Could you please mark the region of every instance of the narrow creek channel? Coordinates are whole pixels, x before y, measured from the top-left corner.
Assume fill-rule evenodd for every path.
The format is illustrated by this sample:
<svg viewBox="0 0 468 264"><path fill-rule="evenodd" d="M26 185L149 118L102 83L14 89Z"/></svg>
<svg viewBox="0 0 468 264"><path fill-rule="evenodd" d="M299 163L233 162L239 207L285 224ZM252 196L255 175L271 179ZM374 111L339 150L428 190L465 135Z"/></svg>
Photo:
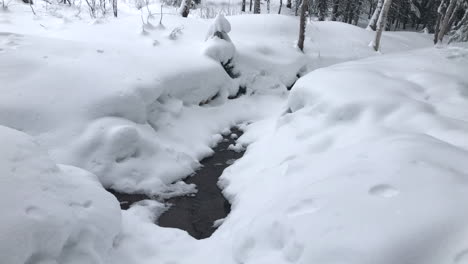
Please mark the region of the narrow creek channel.
<svg viewBox="0 0 468 264"><path fill-rule="evenodd" d="M228 148L231 144L235 145L237 137L242 136L242 132L234 126L229 134L223 135L223 139L214 148L214 154L206 158L201 161L202 167L193 174L184 179L184 182L196 184L198 192L190 196L184 196L174 197L164 201L172 206L157 219L157 224L163 227L167 227L178 228L186 231L192 236L197 239L202 239L211 236L217 228L214 224L216 220L224 219L229 213L231 208L229 203L223 195L221 190L217 184L222 172L236 160L243 156L244 151L237 152ZM150 198L143 194L130 194L117 192L113 190L109 190L119 200L122 209L127 210L133 203Z"/></svg>

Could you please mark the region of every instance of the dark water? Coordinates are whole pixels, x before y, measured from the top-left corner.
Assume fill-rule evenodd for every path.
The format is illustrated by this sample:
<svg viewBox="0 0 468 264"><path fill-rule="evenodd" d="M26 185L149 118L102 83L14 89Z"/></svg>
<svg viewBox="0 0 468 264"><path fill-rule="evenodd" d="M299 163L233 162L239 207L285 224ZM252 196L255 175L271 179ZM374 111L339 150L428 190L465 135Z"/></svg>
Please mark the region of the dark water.
<svg viewBox="0 0 468 264"><path fill-rule="evenodd" d="M164 201L173 205L157 220L157 224L163 227L167 227L178 228L186 231L192 236L197 239L201 239L209 237L217 229L213 225L216 220L224 218L230 213L230 205L223 195L217 184L218 180L224 169L242 156L244 152L236 152L227 148L231 144L235 144L236 139L230 135L233 133L239 136L243 133L236 128L232 128L229 135L223 136L223 140L214 148L214 155L201 161L202 167L191 176L187 177L184 181L189 184L192 183L196 184L198 191L194 196L189 196L175 197ZM150 198L142 194L127 194L111 191L121 203L121 209L127 209L132 203Z"/></svg>

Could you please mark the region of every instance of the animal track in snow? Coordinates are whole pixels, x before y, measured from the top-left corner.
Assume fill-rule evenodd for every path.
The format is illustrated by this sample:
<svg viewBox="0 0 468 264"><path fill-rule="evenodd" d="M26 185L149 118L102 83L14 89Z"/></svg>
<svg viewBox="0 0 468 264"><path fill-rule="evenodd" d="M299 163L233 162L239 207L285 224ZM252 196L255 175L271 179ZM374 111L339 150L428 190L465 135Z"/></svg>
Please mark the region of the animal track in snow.
<svg viewBox="0 0 468 264"><path fill-rule="evenodd" d="M468 248L465 248L465 249L456 254L454 258L454 263L457 264L468 264Z"/></svg>
<svg viewBox="0 0 468 264"><path fill-rule="evenodd" d="M369 194L376 196L379 196L385 198L390 198L395 196L399 194L399 190L398 190L392 186L387 184L379 184L374 186L369 189Z"/></svg>
<svg viewBox="0 0 468 264"><path fill-rule="evenodd" d="M37 219L41 219L45 218L46 215L45 214L41 209L35 206L28 206L25 210L26 215L32 218Z"/></svg>
<svg viewBox="0 0 468 264"><path fill-rule="evenodd" d="M313 199L306 199L301 201L297 204L291 207L287 210L287 214L292 217L302 215L315 213L316 212L321 208L317 200Z"/></svg>
<svg viewBox="0 0 468 264"><path fill-rule="evenodd" d="M90 200L85 201L87 202L82 203L74 202L70 202L69 205L71 207L75 207L90 208L92 205L92 201Z"/></svg>

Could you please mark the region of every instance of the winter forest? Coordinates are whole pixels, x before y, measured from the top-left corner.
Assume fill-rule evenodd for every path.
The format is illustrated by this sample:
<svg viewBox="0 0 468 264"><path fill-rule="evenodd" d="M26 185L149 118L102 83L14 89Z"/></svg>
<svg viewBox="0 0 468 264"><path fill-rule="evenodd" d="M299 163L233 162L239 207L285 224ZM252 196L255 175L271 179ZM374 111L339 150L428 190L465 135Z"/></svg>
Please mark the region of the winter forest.
<svg viewBox="0 0 468 264"><path fill-rule="evenodd" d="M0 207L0 264L456 264L468 264L468 0L0 0Z"/></svg>

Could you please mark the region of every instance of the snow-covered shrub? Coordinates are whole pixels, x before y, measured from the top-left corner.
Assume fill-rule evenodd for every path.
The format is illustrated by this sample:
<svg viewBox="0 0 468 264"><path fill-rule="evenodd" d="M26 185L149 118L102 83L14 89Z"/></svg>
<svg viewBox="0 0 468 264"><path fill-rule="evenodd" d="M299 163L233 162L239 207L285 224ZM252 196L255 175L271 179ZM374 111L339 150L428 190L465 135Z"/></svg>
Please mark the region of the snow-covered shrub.
<svg viewBox="0 0 468 264"><path fill-rule="evenodd" d="M210 27L206 37L206 45L204 50L204 54L221 63L221 64L231 78L235 78L239 76L235 69L234 61L236 50L228 34L231 30L231 26L228 20L222 14L218 14L213 23Z"/></svg>

